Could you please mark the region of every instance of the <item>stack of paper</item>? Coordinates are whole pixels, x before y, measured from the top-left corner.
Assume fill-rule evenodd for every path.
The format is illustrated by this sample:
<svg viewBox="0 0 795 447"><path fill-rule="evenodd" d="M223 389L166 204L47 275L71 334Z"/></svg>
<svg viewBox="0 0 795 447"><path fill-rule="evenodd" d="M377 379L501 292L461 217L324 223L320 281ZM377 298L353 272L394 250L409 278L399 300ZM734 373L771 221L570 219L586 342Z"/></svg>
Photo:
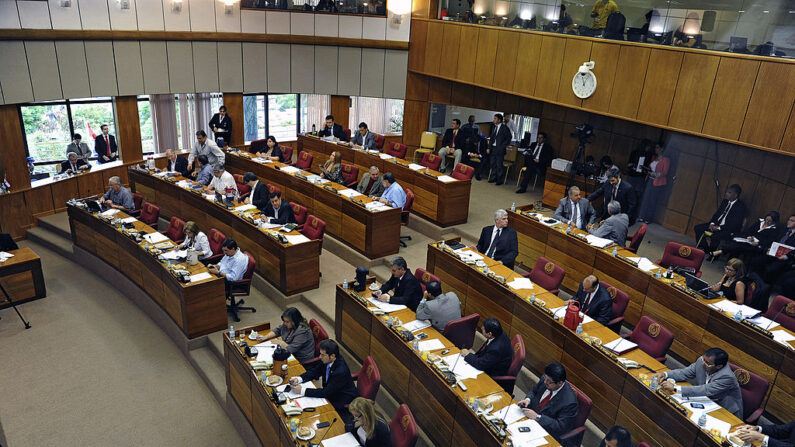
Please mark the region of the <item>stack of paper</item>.
<svg viewBox="0 0 795 447"><path fill-rule="evenodd" d="M123 224L127 224L136 222L138 220L134 217L129 217L122 219L119 221Z"/></svg>
<svg viewBox="0 0 795 447"><path fill-rule="evenodd" d="M459 353L442 358L451 369L451 370L458 380L463 380L477 377L482 372L468 363L463 359L459 359Z"/></svg>
<svg viewBox="0 0 795 447"><path fill-rule="evenodd" d="M285 172L289 174L294 174L300 172L300 169L293 166L285 166L281 168L282 173L283 172Z"/></svg>
<svg viewBox="0 0 795 447"><path fill-rule="evenodd" d="M374 202L369 202L365 205L366 209L370 210L371 211L378 211L389 210L393 208L389 206L378 201L372 201Z"/></svg>
<svg viewBox="0 0 795 447"><path fill-rule="evenodd" d="M759 313L759 311L755 309L745 305L740 305L727 300L723 300L718 302L711 304L711 306L731 315L737 314L738 310L742 310L743 315L747 317Z"/></svg>
<svg viewBox="0 0 795 447"><path fill-rule="evenodd" d="M437 177L437 180L442 181L440 182L448 183L456 181L456 179L450 176L446 175L442 175Z"/></svg>
<svg viewBox="0 0 795 447"><path fill-rule="evenodd" d="M149 243L154 244L165 241L170 240L166 236L158 232L154 232L146 235L144 237Z"/></svg>
<svg viewBox="0 0 795 447"><path fill-rule="evenodd" d="M630 257L627 259L638 263L638 268L646 272L650 272L658 268L658 267L653 264L650 260L644 257Z"/></svg>
<svg viewBox="0 0 795 447"><path fill-rule="evenodd" d="M684 397L680 394L671 394L672 398L682 405L691 409L695 412L697 410L690 404L696 404L705 408L701 409L697 409L701 412L709 413L722 407L709 398L704 396L694 397Z"/></svg>
<svg viewBox="0 0 795 447"><path fill-rule="evenodd" d="M476 261L486 259L482 255L472 250L465 248L462 249L456 250L454 251L460 256L462 260L467 261L467 260Z"/></svg>
<svg viewBox="0 0 795 447"><path fill-rule="evenodd" d="M529 445L536 446L543 445L547 443L544 439L548 434L535 420L529 419L507 425L507 430L511 437L514 446L522 445L525 446ZM526 432L520 432L519 427L525 427L530 430ZM541 444L533 443L533 441L544 441Z"/></svg>
<svg viewBox="0 0 795 447"><path fill-rule="evenodd" d="M380 310L386 313L388 313L403 310L407 308L405 305L392 304L380 301L374 298L370 298L368 301L374 305Z"/></svg>
<svg viewBox="0 0 795 447"><path fill-rule="evenodd" d="M445 348L444 344L438 339L432 339L430 340L420 341L418 344L419 351L433 351L443 349Z"/></svg>
<svg viewBox="0 0 795 447"><path fill-rule="evenodd" d="M214 278L212 277L214 276L207 272L204 272L193 275L191 275L190 278L191 282L195 282L207 279Z"/></svg>
<svg viewBox="0 0 795 447"><path fill-rule="evenodd" d="M187 250L171 250L173 251L169 251L162 254L163 258L167 259L168 260L174 260L187 257Z"/></svg>
<svg viewBox="0 0 795 447"><path fill-rule="evenodd" d="M329 403L325 398L309 397L302 397L295 400L294 403L300 408L308 408L312 407L317 408L328 404ZM302 392L304 391L302 385Z"/></svg>
<svg viewBox="0 0 795 447"><path fill-rule="evenodd" d="M770 332L773 334L775 340L783 344L787 344L788 345L790 341L795 340L795 336L786 331L782 329Z"/></svg>
<svg viewBox="0 0 795 447"><path fill-rule="evenodd" d="M426 167L422 165L413 163L410 163L408 166L410 170L418 171L426 169Z"/></svg>
<svg viewBox="0 0 795 447"><path fill-rule="evenodd" d="M428 322L423 320L415 320L402 324L403 328L411 332L415 332L426 328L432 325Z"/></svg>
<svg viewBox="0 0 795 447"><path fill-rule="evenodd" d="M351 198L362 195L358 191L351 189L342 189L344 190L339 190L338 193L343 196L349 198Z"/></svg>
<svg viewBox="0 0 795 447"><path fill-rule="evenodd" d="M111 217L120 211L119 210L119 209L112 208L101 213L101 216L106 217Z"/></svg>
<svg viewBox="0 0 795 447"><path fill-rule="evenodd" d="M0 262L3 262L10 258L14 256L13 254L4 251L0 251Z"/></svg>
<svg viewBox="0 0 795 447"><path fill-rule="evenodd" d="M289 243L295 245L311 241L311 239L310 239L305 236L301 234L297 234L299 235L285 235Z"/></svg>
<svg viewBox="0 0 795 447"><path fill-rule="evenodd" d="M234 208L234 211L241 212L252 210L257 208L252 204L244 204L246 205L241 205Z"/></svg>
<svg viewBox="0 0 795 447"><path fill-rule="evenodd" d="M388 154L383 153L379 153L380 158L386 160L392 159L396 157L393 156Z"/></svg>
<svg viewBox="0 0 795 447"><path fill-rule="evenodd" d="M514 289L533 289L532 281L528 278L521 277L517 277L512 281L507 283L508 286Z"/></svg>
<svg viewBox="0 0 795 447"><path fill-rule="evenodd" d="M753 323L767 330L771 330L781 325L778 323L760 315L754 319L746 318Z"/></svg>
<svg viewBox="0 0 795 447"><path fill-rule="evenodd" d="M191 183L189 181L185 180L181 180L177 182L176 181L176 185L182 188L189 188L191 187Z"/></svg>
<svg viewBox="0 0 795 447"><path fill-rule="evenodd" d="M259 157L255 157L253 160L261 164L273 163L273 161L269 159Z"/></svg>
<svg viewBox="0 0 795 447"><path fill-rule="evenodd" d="M519 420L525 417L522 409L516 404L511 404L510 406L497 410L493 411L491 415L503 420L507 424L505 425L510 425Z"/></svg>
<svg viewBox="0 0 795 447"><path fill-rule="evenodd" d="M606 348L614 352L621 354L637 347L637 344L627 339L621 338L617 339L603 345Z"/></svg>
<svg viewBox="0 0 795 447"><path fill-rule="evenodd" d="M599 248L604 248L614 243L613 241L608 239L602 238L597 237L589 234L586 237L587 242L592 246Z"/></svg>
<svg viewBox="0 0 795 447"><path fill-rule="evenodd" d="M203 196L206 200L210 201L214 201L215 199L215 195L213 194L203 194Z"/></svg>
<svg viewBox="0 0 795 447"><path fill-rule="evenodd" d="M298 393L291 389L286 395L290 399L297 399L303 396L303 392L307 389L315 389L316 387L313 382L306 382L301 384L302 392ZM284 392L288 384L285 383L275 388L279 392ZM257 361L259 361L259 357L258 355ZM258 348L261 345L257 345Z"/></svg>
<svg viewBox="0 0 795 447"><path fill-rule="evenodd" d="M323 447L359 447L360 445L358 441L355 436L350 433L345 433L345 434L326 439L321 442Z"/></svg>
<svg viewBox="0 0 795 447"><path fill-rule="evenodd" d="M565 305L558 308L552 309L554 313L555 318L562 319L565 317L566 311L566 307ZM582 324L586 324L594 321L592 318L580 311L580 317L583 318Z"/></svg>

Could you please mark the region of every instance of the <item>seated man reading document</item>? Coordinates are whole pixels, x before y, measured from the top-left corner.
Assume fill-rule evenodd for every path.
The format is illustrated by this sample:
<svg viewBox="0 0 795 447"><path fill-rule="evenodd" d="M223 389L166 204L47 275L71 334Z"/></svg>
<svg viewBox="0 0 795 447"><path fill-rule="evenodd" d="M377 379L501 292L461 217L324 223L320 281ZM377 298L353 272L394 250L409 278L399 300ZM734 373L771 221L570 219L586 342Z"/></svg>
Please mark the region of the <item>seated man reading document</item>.
<svg viewBox="0 0 795 447"><path fill-rule="evenodd" d="M61 168L60 173L74 174L85 171L90 169L91 166L87 163L85 159L79 158L77 154L71 151L67 156L67 160L61 163Z"/></svg>
<svg viewBox="0 0 795 447"><path fill-rule="evenodd" d="M510 366L513 354L510 341L507 335L503 330L498 320L491 318L484 319L480 332L485 336L486 341L477 352L469 349L461 349L461 355L467 363L493 377L506 375Z"/></svg>
<svg viewBox="0 0 795 447"><path fill-rule="evenodd" d="M396 304L405 305L416 312L423 294L419 280L409 271L407 264L404 258L398 256L392 259L391 264L391 271L392 275L388 281L381 286L380 290L374 291L373 296L378 300L392 304ZM391 296L387 293L394 290Z"/></svg>
<svg viewBox="0 0 795 447"><path fill-rule="evenodd" d="M224 255L218 264L208 264L207 267L210 273L216 275L225 279L228 287L228 281L237 281L241 279L247 270L248 264L248 256L239 249L235 240L231 238L226 238L222 245L222 250Z"/></svg>
<svg viewBox="0 0 795 447"><path fill-rule="evenodd" d="M375 141L375 136L373 133L369 132L367 124L364 122L359 123L359 130L354 136L351 142L354 147L371 150L376 150Z"/></svg>
<svg viewBox="0 0 795 447"><path fill-rule="evenodd" d="M359 395L353 381L349 367L340 353L339 347L335 341L327 339L319 343L320 358L321 362L317 363L301 376L291 378L290 382L293 391L308 397L326 398L346 423L350 422L351 417L346 405L350 404ZM305 388L300 384L315 380L322 378L322 388Z"/></svg>
<svg viewBox="0 0 795 447"><path fill-rule="evenodd" d="M272 224L279 224L296 223L293 211L288 201L283 199L280 192L272 192L269 197L269 201L262 212L262 220Z"/></svg>
<svg viewBox="0 0 795 447"><path fill-rule="evenodd" d="M208 188L208 192L211 193L217 192L223 195L228 190L233 192L236 200L239 196L239 192L236 183L232 174L225 170L223 164L218 163L213 166L213 177Z"/></svg>
<svg viewBox="0 0 795 447"><path fill-rule="evenodd" d="M572 301L576 301L581 304L580 311L590 317L602 324L605 325L613 318L612 309L612 299L606 288L600 286L598 278L593 275L588 275L581 283L576 294L572 297Z"/></svg>
<svg viewBox="0 0 795 447"><path fill-rule="evenodd" d="M562 364L553 361L545 367L544 374L525 398L517 403L522 408L526 417L533 419L565 447L572 446L559 438L575 428L575 423L579 408L576 394L572 388L566 380L566 371Z"/></svg>
<svg viewBox="0 0 795 447"><path fill-rule="evenodd" d="M518 254L518 237L516 231L508 227L508 216L505 210L500 209L494 213L495 225L483 227L476 249L488 257L500 262L507 267L512 269L514 265L515 259Z"/></svg>
<svg viewBox="0 0 795 447"><path fill-rule="evenodd" d="M436 281L431 281L426 286L426 290L423 297L416 310L416 318L419 320L428 320L436 330L442 332L449 321L461 318L461 304L459 299L455 293L451 291L446 294L442 292L441 284Z"/></svg>

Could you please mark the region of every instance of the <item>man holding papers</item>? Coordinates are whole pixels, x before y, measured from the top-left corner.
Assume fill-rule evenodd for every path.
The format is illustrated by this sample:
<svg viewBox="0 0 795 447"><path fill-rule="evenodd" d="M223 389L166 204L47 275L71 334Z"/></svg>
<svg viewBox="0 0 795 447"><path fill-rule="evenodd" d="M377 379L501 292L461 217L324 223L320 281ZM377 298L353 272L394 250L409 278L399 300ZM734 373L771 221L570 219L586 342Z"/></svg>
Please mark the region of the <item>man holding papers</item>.
<svg viewBox="0 0 795 447"><path fill-rule="evenodd" d="M572 439L560 441L560 437L572 430L574 427L579 408L576 395L570 384L566 380L566 372L561 363L553 362L545 367L544 374L525 398L517 403L522 408L526 417L534 420L565 447L576 445Z"/></svg>
<svg viewBox="0 0 795 447"><path fill-rule="evenodd" d="M609 217L603 221L599 227L588 231L595 236L611 240L621 247L625 247L629 224L629 218L627 214L621 212L621 204L614 200L607 205Z"/></svg>
<svg viewBox="0 0 795 447"><path fill-rule="evenodd" d="M346 406L352 402L358 395L349 368L344 359L340 354L339 347L333 340L327 339L319 343L320 358L321 362L316 364L309 370L300 376L291 378L290 383L294 392L303 394L307 397L325 398L333 406L345 423L351 422L351 416ZM322 378L322 389L301 387L302 383L319 379Z"/></svg>
<svg viewBox="0 0 795 447"><path fill-rule="evenodd" d="M380 301L392 304L404 305L416 312L423 294L420 282L408 270L407 264L404 258L398 256L392 259L391 264L391 269L392 277L378 290L373 293L374 297ZM394 289L392 296L387 293Z"/></svg>
<svg viewBox="0 0 795 447"><path fill-rule="evenodd" d="M461 349L461 355L467 363L493 377L506 375L510 366L512 359L512 351L510 341L508 337L504 332L498 320L491 318L485 319L481 328L481 333L486 337L486 341L477 352L467 349Z"/></svg>
<svg viewBox="0 0 795 447"><path fill-rule="evenodd" d="M440 283L436 281L431 281L426 286L426 290L423 297L416 310L416 318L419 320L429 320L434 328L442 332L449 321L456 319L461 318L461 304L459 299L454 292L442 293L442 289Z"/></svg>
<svg viewBox="0 0 795 447"><path fill-rule="evenodd" d="M217 265L209 264L207 267L209 272L225 279L228 287L228 281L237 281L241 279L245 273L248 266L248 256L239 249L235 240L231 238L226 238L222 245L222 250L225 255Z"/></svg>
<svg viewBox="0 0 795 447"><path fill-rule="evenodd" d="M599 285L599 281L597 277L593 275L588 275L581 283L576 294L573 296L572 300L579 302L581 306L580 311L603 325L607 325L609 321L613 319L612 308L612 300L607 290Z"/></svg>

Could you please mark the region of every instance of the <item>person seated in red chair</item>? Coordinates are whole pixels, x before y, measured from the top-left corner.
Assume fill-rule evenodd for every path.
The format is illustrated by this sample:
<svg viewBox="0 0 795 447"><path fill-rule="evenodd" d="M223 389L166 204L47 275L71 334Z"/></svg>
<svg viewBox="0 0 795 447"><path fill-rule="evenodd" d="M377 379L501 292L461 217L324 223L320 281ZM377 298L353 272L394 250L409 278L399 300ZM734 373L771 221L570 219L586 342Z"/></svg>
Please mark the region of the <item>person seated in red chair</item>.
<svg viewBox="0 0 795 447"><path fill-rule="evenodd" d="M745 204L739 199L743 189L737 184L732 184L727 188L724 199L708 223L702 223L694 226L695 238L700 248L706 252L711 258L721 242L725 240L731 240L734 234L742 231L742 225L748 213ZM706 239L701 239L706 231L712 232L708 246Z"/></svg>
<svg viewBox="0 0 795 447"><path fill-rule="evenodd" d="M359 396L348 366L340 354L339 347L335 341L327 339L319 342L320 360L322 361L300 376L290 378L290 383L294 392L310 397L324 398L328 400L346 424L352 422L352 417L346 406ZM322 377L322 388L306 388L300 384L318 379Z"/></svg>
<svg viewBox="0 0 795 447"><path fill-rule="evenodd" d="M61 163L61 169L59 173L63 173L74 174L85 171L90 169L91 167L86 161L86 160L78 158L77 154L71 151L67 156L67 160Z"/></svg>
<svg viewBox="0 0 795 447"><path fill-rule="evenodd" d="M120 177L116 176L112 176L109 180L109 188L99 201L105 206L116 209L123 210L129 212L135 209L133 197L131 191L123 186L122 185Z"/></svg>
<svg viewBox="0 0 795 447"><path fill-rule="evenodd" d="M251 188L251 193L245 200L246 204L251 204L261 210L265 209L268 205L269 201L269 192L266 184L259 181L258 177L252 172L246 172L243 178L244 182Z"/></svg>
<svg viewBox="0 0 795 447"><path fill-rule="evenodd" d="M514 265L515 259L518 254L518 237L516 231L508 227L508 218L507 211L500 209L494 212L495 225L491 226L487 226L483 228L478 242L476 248L478 251L512 269Z"/></svg>
<svg viewBox="0 0 795 447"><path fill-rule="evenodd" d="M581 312L589 316L603 325L607 325L608 322L613 319L612 308L612 299L606 288L600 286L598 278L593 275L588 275L581 283L576 293L572 298L573 301L577 301L580 305Z"/></svg>
<svg viewBox="0 0 795 447"><path fill-rule="evenodd" d="M187 170L188 163L186 158L182 156L177 154L173 149L167 149L166 153L167 165L166 171L171 172L177 172L184 177L188 177L188 168Z"/></svg>
<svg viewBox="0 0 795 447"><path fill-rule="evenodd" d="M469 349L462 349L460 354L467 363L493 377L507 375L512 360L513 352L511 348L510 340L503 330L498 320L494 318L488 318L484 320L480 332L486 337L486 341L477 352Z"/></svg>
<svg viewBox="0 0 795 447"><path fill-rule="evenodd" d="M740 427L736 430L738 435L743 441L750 442L760 441L763 447L795 447L795 420L785 424L765 424L757 426L745 425Z"/></svg>
<svg viewBox="0 0 795 447"><path fill-rule="evenodd" d="M222 250L225 255L218 264L209 264L207 267L209 272L225 279L227 284L231 281L236 281L241 280L247 269L249 260L247 255L239 249L235 240L231 238L226 238L222 245Z"/></svg>
<svg viewBox="0 0 795 447"><path fill-rule="evenodd" d="M325 123L324 127L320 130L318 136L321 137L332 137L336 140L343 141L347 141L344 130L341 125L335 123L333 115L327 115L325 119Z"/></svg>
<svg viewBox="0 0 795 447"><path fill-rule="evenodd" d="M522 408L525 416L536 421L551 435L556 439L560 441L560 437L573 430L579 410L579 406L576 394L566 379L566 371L562 364L555 361L545 366L544 374L523 400L516 403ZM562 446L568 446L565 441L561 441Z"/></svg>
<svg viewBox="0 0 795 447"><path fill-rule="evenodd" d="M375 136L373 133L369 132L367 124L364 122L359 123L359 130L354 136L351 142L353 147L369 150L376 150L375 141Z"/></svg>
<svg viewBox="0 0 795 447"><path fill-rule="evenodd" d="M404 258L398 256L392 259L391 264L391 270L392 276L381 288L373 293L374 297L383 302L387 302L393 304L405 305L415 312L416 312L423 295L420 281L409 271L407 264ZM394 289L392 296L388 292Z"/></svg>
<svg viewBox="0 0 795 447"><path fill-rule="evenodd" d="M617 425L610 428L598 447L636 447L632 442L632 437L630 432L625 427Z"/></svg>
<svg viewBox="0 0 795 447"><path fill-rule="evenodd" d="M280 192L272 192L269 197L269 201L262 212L262 221L273 224L279 224L296 223L296 221L292 208L287 200L282 199Z"/></svg>

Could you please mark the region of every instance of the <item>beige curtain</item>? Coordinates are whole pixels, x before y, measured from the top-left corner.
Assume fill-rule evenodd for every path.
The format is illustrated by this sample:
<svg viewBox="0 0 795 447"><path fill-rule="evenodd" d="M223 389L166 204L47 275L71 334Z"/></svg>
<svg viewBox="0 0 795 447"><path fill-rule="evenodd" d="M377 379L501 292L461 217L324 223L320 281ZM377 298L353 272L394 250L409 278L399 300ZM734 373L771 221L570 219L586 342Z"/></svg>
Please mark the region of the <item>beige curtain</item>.
<svg viewBox="0 0 795 447"><path fill-rule="evenodd" d="M176 120L176 106L173 94L156 94L150 96L150 102L153 131L154 147L156 153L161 153L167 150L179 147L178 137L179 131Z"/></svg>
<svg viewBox="0 0 795 447"><path fill-rule="evenodd" d="M316 125L316 129L319 130L325 121L325 116L329 113L330 107L330 95L301 94L301 132L306 132L311 131L312 125Z"/></svg>

